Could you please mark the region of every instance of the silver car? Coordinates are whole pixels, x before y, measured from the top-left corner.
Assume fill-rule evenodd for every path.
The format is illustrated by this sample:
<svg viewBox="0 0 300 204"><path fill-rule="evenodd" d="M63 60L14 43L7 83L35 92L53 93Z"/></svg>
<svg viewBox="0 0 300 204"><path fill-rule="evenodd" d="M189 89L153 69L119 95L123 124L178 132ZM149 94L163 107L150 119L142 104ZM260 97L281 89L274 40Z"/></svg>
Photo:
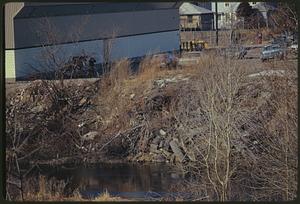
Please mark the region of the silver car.
<svg viewBox="0 0 300 204"><path fill-rule="evenodd" d="M285 53L284 48L283 48L278 44L271 44L273 45L268 45L266 46L262 49L260 59L263 61L271 59L276 59L274 58L280 59L284 59Z"/></svg>

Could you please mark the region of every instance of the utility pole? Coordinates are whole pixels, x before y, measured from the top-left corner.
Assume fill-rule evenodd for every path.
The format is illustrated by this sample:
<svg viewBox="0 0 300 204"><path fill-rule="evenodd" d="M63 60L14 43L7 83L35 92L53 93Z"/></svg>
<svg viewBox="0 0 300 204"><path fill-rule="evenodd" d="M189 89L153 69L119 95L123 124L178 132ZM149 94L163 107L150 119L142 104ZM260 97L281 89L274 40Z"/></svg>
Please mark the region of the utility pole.
<svg viewBox="0 0 300 204"><path fill-rule="evenodd" d="M215 12L216 26L216 46L218 46L218 13L217 2L215 2Z"/></svg>

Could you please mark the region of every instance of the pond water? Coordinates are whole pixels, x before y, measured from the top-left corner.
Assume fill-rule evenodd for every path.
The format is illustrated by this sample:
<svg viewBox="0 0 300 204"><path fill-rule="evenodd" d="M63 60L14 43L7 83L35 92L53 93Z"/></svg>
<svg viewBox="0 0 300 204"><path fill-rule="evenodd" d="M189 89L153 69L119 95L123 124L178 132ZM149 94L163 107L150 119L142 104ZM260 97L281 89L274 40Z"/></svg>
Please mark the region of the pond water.
<svg viewBox="0 0 300 204"><path fill-rule="evenodd" d="M179 196L183 197L188 192L179 192L178 187L184 180L184 176L181 170L171 165L159 163L158 164L152 163L119 163L115 164L99 164L87 167L82 166L77 168L63 168L48 169L40 172L41 175L45 175L49 178L53 177L59 180L64 180L67 184L65 188L65 194L70 194L77 188L83 198L93 198L101 194L102 192L107 191L112 195L128 199L143 200L147 200L158 199L162 197L172 197Z"/></svg>

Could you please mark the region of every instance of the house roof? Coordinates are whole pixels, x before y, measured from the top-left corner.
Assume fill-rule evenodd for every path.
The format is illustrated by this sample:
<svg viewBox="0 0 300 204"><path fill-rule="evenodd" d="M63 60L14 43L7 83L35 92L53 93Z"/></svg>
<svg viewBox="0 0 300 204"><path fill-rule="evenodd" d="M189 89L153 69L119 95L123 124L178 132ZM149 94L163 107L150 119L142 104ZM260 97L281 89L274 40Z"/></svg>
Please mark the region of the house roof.
<svg viewBox="0 0 300 204"><path fill-rule="evenodd" d="M274 10L275 8L276 7L266 2L260 2L256 4L251 7L258 9L260 12L266 12L270 10Z"/></svg>
<svg viewBox="0 0 300 204"><path fill-rule="evenodd" d="M195 15L208 14L212 14L213 12L205 8L197 6L193 4L185 2L186 3L184 3L180 6L179 11L180 15Z"/></svg>
<svg viewBox="0 0 300 204"><path fill-rule="evenodd" d="M161 2L163 3L158 2L152 3L148 2L136 3L138 2L132 3L125 3L103 2L98 2L96 3L73 3L69 4L65 3L45 3L47 4L39 3L34 3L28 4L17 14L16 18L25 18L57 16L75 15L79 15L101 13L109 13L120 12L137 11L150 10L171 9L175 9L179 7L181 3L173 2Z"/></svg>

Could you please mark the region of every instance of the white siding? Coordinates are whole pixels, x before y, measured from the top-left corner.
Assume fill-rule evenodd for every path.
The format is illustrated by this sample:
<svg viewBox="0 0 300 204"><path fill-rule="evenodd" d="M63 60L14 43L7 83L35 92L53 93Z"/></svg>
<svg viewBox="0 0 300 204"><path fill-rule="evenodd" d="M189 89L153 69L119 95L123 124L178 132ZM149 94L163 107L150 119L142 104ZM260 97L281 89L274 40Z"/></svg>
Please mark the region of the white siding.
<svg viewBox="0 0 300 204"><path fill-rule="evenodd" d="M54 61L48 59L51 53L55 54L58 65L68 61L69 57L81 55L84 53L96 59L97 63L103 61L102 58L103 42L100 40L90 41L78 43L58 45L54 46L43 47L23 49L16 50L15 53L16 65L15 63L16 71L16 77L22 77L27 76L38 71L42 72L54 70L54 68L50 69L48 65Z"/></svg>
<svg viewBox="0 0 300 204"><path fill-rule="evenodd" d="M114 45L112 51L112 60L121 59L119 58L125 57L130 58L142 56L153 53L164 52L171 51L179 49L179 31L170 31L172 32L152 33L154 34L141 35L119 38L115 40Z"/></svg>
<svg viewBox="0 0 300 204"><path fill-rule="evenodd" d="M37 72L33 69L38 69L38 71L43 72L49 70L46 66L48 53L51 52L55 54L58 64L67 61L72 56L77 56L84 53L95 58L97 64L103 62L103 40L94 40L96 41L91 41L53 46L42 48L40 47L36 48L20 49L15 51L16 66L16 77L23 77ZM139 35L127 37L117 38L113 40L113 46L111 52L111 60L117 60L121 58L131 58L162 52L177 50L179 49L179 31L171 31L169 32L165 32L142 35Z"/></svg>

